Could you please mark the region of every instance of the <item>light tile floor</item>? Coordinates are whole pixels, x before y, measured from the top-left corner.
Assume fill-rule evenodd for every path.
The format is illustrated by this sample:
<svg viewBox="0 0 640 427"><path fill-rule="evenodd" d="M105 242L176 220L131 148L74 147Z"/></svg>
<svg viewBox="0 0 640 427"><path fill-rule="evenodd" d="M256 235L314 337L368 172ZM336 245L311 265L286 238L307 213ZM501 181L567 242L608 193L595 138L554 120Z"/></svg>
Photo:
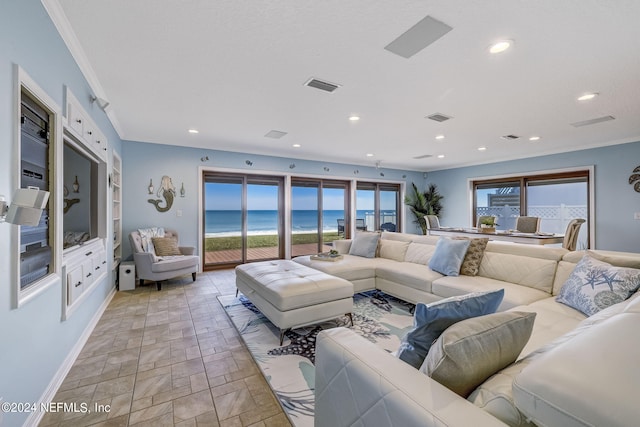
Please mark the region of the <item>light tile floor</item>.
<svg viewBox="0 0 640 427"><path fill-rule="evenodd" d="M199 274L196 283L188 276L163 283L162 290L158 292L154 284L138 288L134 291L117 292L52 401L73 404L80 409L86 404L91 413L72 411L46 413L40 426L178 426L182 427L219 426L290 426L288 419L216 297L220 295L235 293L235 274L232 269ZM96 405L110 405L110 411L95 411Z"/></svg>

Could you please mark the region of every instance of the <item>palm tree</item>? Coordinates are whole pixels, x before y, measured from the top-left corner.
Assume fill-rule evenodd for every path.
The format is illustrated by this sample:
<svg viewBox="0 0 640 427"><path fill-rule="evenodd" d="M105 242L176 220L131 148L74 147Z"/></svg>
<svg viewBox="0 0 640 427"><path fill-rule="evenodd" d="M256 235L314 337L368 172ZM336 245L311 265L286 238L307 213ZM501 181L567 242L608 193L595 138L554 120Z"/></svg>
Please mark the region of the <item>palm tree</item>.
<svg viewBox="0 0 640 427"><path fill-rule="evenodd" d="M412 195L406 195L404 202L410 209L416 218L413 222L417 224L421 227L423 234L427 234L427 227L425 217L425 215L439 215L443 208L441 201L444 197L439 193L435 184L429 184L427 190L423 192L419 191L415 183L412 183L413 193Z"/></svg>

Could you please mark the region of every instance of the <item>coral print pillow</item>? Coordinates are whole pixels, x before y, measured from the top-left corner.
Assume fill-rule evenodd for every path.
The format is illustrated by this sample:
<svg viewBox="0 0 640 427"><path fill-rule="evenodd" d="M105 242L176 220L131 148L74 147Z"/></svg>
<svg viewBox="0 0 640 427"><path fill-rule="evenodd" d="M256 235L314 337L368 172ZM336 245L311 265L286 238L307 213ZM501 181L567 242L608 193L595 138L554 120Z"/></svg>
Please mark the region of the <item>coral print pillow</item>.
<svg viewBox="0 0 640 427"><path fill-rule="evenodd" d="M640 288L640 270L631 268L617 267L589 256L585 255L578 263L570 276L564 284L556 300L580 311L589 317L603 309L627 299Z"/></svg>

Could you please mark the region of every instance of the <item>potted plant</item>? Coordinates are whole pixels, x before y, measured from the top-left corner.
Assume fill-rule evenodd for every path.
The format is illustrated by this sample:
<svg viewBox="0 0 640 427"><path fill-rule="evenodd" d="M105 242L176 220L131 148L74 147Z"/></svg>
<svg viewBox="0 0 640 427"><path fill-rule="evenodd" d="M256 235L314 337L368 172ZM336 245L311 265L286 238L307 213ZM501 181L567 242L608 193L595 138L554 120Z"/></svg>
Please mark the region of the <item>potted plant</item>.
<svg viewBox="0 0 640 427"><path fill-rule="evenodd" d="M439 215L443 208L441 201L444 197L439 193L435 184L430 184L425 192L420 192L414 182L412 184L413 194L406 195L404 201L416 218L413 222L419 225L424 235L426 235L427 229L425 215Z"/></svg>
<svg viewBox="0 0 640 427"><path fill-rule="evenodd" d="M488 216L480 219L480 229L479 231L483 233L495 233L496 229L496 226L500 225L496 223L496 218L492 216Z"/></svg>

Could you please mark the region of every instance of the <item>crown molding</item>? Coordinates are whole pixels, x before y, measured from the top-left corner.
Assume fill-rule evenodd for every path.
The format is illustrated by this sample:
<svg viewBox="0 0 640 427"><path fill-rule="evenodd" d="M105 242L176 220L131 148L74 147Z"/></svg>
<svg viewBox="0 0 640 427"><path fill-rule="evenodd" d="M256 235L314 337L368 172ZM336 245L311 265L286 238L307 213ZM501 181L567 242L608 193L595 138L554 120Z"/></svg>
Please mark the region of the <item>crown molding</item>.
<svg viewBox="0 0 640 427"><path fill-rule="evenodd" d="M102 86L86 54L58 0L40 0L64 42L88 83L95 96L105 99L109 99ZM123 135L122 130L114 110L109 110L106 114L119 137L123 140Z"/></svg>

